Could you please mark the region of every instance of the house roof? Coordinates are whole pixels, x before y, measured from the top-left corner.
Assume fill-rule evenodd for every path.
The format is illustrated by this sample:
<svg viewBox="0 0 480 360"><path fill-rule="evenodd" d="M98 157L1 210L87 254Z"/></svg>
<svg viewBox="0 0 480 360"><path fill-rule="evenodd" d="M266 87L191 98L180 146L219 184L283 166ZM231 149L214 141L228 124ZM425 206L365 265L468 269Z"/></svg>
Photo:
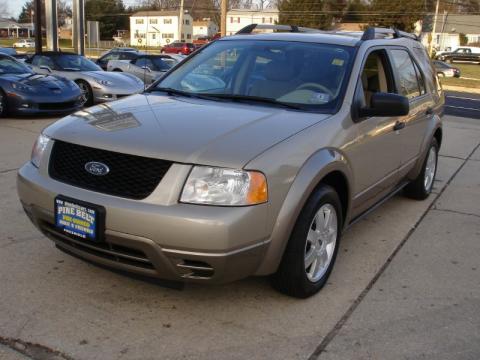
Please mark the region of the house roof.
<svg viewBox="0 0 480 360"><path fill-rule="evenodd" d="M158 11L139 11L135 13L132 14L131 17L148 17L169 16L179 16L180 12L179 10L162 10ZM190 14L186 13L185 12L184 16L191 16Z"/></svg>
<svg viewBox="0 0 480 360"><path fill-rule="evenodd" d="M278 14L279 12L279 10L275 8L272 8L268 9L259 10L243 9L233 9L229 10L227 14L231 15L236 14L240 14L238 15L245 14L253 14L257 15L268 14L273 14L271 13Z"/></svg>
<svg viewBox="0 0 480 360"><path fill-rule="evenodd" d="M440 14L437 18L436 25L436 29L435 29L437 33L451 33L476 34L480 34L480 15L451 14ZM432 30L431 24L429 31L433 31Z"/></svg>
<svg viewBox="0 0 480 360"><path fill-rule="evenodd" d="M211 21L199 20L195 21L193 21L193 26L208 26Z"/></svg>
<svg viewBox="0 0 480 360"><path fill-rule="evenodd" d="M32 25L29 23L18 23L12 20L4 18L0 18L0 28L4 29L8 28L13 29L19 28L20 29L32 29Z"/></svg>

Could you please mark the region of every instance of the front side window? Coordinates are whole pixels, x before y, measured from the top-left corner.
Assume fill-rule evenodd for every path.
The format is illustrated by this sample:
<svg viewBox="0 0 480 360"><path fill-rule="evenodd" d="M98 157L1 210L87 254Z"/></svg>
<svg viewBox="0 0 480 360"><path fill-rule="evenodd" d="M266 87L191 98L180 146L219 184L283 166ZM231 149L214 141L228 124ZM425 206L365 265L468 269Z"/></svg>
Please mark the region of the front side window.
<svg viewBox="0 0 480 360"><path fill-rule="evenodd" d="M199 54L191 58L156 85L156 89L168 88L192 94L206 95L210 98L245 98L269 100L279 103L294 105L305 110L332 111L342 99L342 90L348 76L354 48L334 45L279 41L228 40L230 41L219 41L201 50Z"/></svg>
<svg viewBox="0 0 480 360"><path fill-rule="evenodd" d="M409 54L406 50L391 50L393 66L397 75L397 89L400 95L405 96L410 99L416 97L420 95L420 89L415 68L411 58Z"/></svg>
<svg viewBox="0 0 480 360"><path fill-rule="evenodd" d="M365 107L370 107L372 95L378 92L386 93L394 91L386 69L387 65L386 55L384 51L372 51L367 57L360 77L363 93L362 101Z"/></svg>

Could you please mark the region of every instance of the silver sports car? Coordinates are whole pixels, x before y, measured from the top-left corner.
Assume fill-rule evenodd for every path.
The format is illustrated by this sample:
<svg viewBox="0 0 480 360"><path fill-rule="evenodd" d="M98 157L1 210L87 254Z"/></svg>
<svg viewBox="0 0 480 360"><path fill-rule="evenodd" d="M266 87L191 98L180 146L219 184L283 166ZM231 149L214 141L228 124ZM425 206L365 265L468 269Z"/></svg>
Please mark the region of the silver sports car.
<svg viewBox="0 0 480 360"><path fill-rule="evenodd" d="M121 73L105 72L96 64L84 57L73 53L57 52L43 52L32 57L27 61L31 66L35 72L42 74L49 74L61 76L76 82L82 91L84 98L85 105L89 106L93 104L118 99L122 97L142 92L144 89L143 81L133 75L125 73Z"/></svg>
<svg viewBox="0 0 480 360"><path fill-rule="evenodd" d="M160 78L169 70L179 62L179 60L175 59L169 55L152 55L142 54L132 60L110 60L107 65L107 71L123 72L132 74L143 80L145 84L150 84Z"/></svg>

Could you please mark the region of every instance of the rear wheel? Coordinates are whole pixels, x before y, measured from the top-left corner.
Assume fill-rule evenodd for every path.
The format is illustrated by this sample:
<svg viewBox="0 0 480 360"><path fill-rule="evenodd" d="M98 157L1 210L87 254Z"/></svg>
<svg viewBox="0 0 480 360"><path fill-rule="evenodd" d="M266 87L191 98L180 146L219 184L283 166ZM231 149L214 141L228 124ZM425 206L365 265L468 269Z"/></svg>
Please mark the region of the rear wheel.
<svg viewBox="0 0 480 360"><path fill-rule="evenodd" d="M82 101L84 106L89 106L93 105L93 94L92 90L90 86L86 81L82 80L77 80L76 82L78 86L79 86L82 93Z"/></svg>
<svg viewBox="0 0 480 360"><path fill-rule="evenodd" d="M318 292L325 284L333 268L338 250L343 220L340 201L338 195L332 187L322 184L310 197L298 218L277 272L273 277L273 284L276 289L290 296L301 298L306 298Z"/></svg>
<svg viewBox="0 0 480 360"><path fill-rule="evenodd" d="M7 112L7 99L5 93L0 88L0 118L5 117Z"/></svg>
<svg viewBox="0 0 480 360"><path fill-rule="evenodd" d="M405 187L405 193L408 197L419 200L423 200L427 198L430 194L432 190L436 174L438 158L438 151L439 147L436 139L433 139L430 146L423 164L422 170L418 177Z"/></svg>

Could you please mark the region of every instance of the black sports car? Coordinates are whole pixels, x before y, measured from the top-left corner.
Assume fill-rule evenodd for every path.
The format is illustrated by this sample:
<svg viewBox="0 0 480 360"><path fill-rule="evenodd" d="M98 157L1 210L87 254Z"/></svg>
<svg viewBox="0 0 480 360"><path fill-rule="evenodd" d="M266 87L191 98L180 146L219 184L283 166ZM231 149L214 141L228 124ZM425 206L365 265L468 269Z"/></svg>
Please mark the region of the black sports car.
<svg viewBox="0 0 480 360"><path fill-rule="evenodd" d="M68 113L76 110L83 105L82 101L81 90L74 82L67 79L46 75L40 75L33 72L32 69L10 56L6 55L0 54L0 117L5 116L7 112L27 114L38 113Z"/></svg>

